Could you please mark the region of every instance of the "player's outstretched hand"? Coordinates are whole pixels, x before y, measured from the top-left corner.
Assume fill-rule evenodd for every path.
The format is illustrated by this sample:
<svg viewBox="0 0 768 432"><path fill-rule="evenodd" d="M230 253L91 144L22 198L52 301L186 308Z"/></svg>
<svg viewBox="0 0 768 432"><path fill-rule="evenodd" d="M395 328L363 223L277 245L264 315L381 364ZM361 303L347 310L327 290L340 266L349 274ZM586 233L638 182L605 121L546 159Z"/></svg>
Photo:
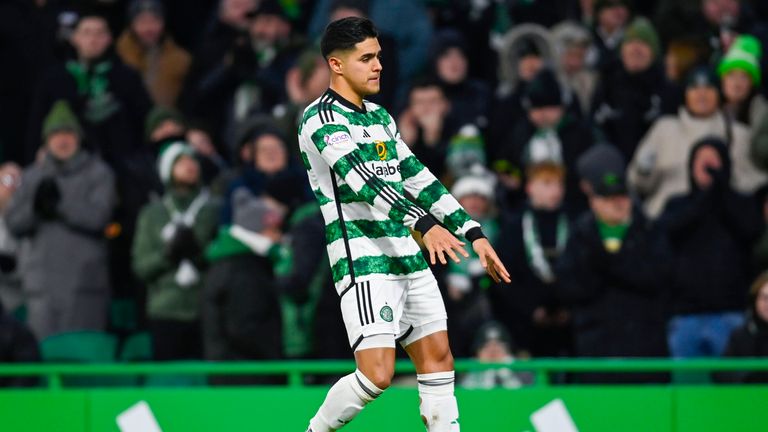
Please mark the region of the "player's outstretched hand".
<svg viewBox="0 0 768 432"><path fill-rule="evenodd" d="M472 245L474 250L479 257L482 265L488 274L492 277L494 281L498 283L503 281L510 284L511 280L509 273L497 255L494 249L486 238L481 238L474 241Z"/></svg>
<svg viewBox="0 0 768 432"><path fill-rule="evenodd" d="M470 256L463 247L464 243L460 241L447 230L441 226L435 225L425 233L422 237L423 242L429 252L431 265L436 265L436 257L443 265L448 264L444 254L447 254L454 262L458 263L461 261L454 251L458 252L466 258Z"/></svg>

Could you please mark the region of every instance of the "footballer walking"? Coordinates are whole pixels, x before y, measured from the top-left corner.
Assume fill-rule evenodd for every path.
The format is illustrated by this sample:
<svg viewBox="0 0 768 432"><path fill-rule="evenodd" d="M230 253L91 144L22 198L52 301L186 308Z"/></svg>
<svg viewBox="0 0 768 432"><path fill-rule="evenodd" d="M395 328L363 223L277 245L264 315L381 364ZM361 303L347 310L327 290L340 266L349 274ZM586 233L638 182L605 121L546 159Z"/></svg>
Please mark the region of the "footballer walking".
<svg viewBox="0 0 768 432"><path fill-rule="evenodd" d="M301 155L325 221L328 253L350 345L354 352L357 369L334 384L316 414L310 421L308 432L336 431L351 421L368 403L376 399L389 386L394 372L396 343L402 345L416 366L421 416L429 432L460 431L458 406L454 394L454 371L447 333L447 316L438 286L418 245L411 235L411 229L420 233L432 264L469 257L457 235L470 243L489 275L496 281L510 282L508 273L482 231L434 175L419 162L401 139L393 118L384 108L362 99L379 91L381 75L380 49L374 24L363 18L345 18L329 24L322 38L321 49L331 71L330 88L306 109L299 131Z"/></svg>

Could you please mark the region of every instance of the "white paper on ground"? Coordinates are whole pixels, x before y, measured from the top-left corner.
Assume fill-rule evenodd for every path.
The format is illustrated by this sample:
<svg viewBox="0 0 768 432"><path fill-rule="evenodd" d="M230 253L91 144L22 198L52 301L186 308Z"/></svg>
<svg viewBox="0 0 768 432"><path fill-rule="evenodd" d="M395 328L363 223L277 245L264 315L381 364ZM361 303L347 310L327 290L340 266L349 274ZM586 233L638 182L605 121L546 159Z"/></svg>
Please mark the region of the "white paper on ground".
<svg viewBox="0 0 768 432"><path fill-rule="evenodd" d="M140 401L122 413L117 416L116 421L121 432L162 432L148 404L144 401Z"/></svg>
<svg viewBox="0 0 768 432"><path fill-rule="evenodd" d="M534 427L537 432L579 432L575 424L565 405L561 399L555 399L547 404L543 407L531 414L530 419Z"/></svg>

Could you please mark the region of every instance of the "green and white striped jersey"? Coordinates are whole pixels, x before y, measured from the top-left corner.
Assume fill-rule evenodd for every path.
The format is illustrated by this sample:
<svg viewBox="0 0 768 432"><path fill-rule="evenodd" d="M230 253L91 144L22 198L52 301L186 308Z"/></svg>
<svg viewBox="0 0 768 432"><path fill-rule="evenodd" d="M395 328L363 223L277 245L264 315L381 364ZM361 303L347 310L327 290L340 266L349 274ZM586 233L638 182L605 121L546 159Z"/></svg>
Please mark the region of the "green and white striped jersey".
<svg viewBox="0 0 768 432"><path fill-rule="evenodd" d="M365 100L362 110L330 89L306 108L299 130L301 156L313 190L319 202L326 226L327 249L337 290L342 293L345 288L374 275L391 279L404 278L429 268L417 244L410 234L409 227L424 233L438 221L455 234L472 241L483 236L479 224L472 220L456 200L430 171L418 161L400 137L393 119L384 108ZM415 200L406 199L405 192Z"/></svg>

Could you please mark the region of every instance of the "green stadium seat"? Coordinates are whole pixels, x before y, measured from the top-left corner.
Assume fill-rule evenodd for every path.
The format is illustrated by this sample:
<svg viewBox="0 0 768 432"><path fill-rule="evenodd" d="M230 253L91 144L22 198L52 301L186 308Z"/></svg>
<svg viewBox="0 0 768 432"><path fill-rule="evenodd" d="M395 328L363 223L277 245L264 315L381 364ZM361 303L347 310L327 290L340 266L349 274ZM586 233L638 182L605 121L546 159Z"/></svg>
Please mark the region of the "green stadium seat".
<svg viewBox="0 0 768 432"><path fill-rule="evenodd" d="M111 363L116 361L117 338L109 333L97 331L78 331L56 334L48 337L41 342L41 352L44 362L93 364L96 363ZM91 387L115 387L136 385L137 377L113 376L88 376L68 375L62 378L62 384L66 387L74 388Z"/></svg>
<svg viewBox="0 0 768 432"><path fill-rule="evenodd" d="M142 332L133 334L126 339L120 351L119 357L119 361L124 362L138 362L149 361L153 360L152 342L150 334L146 332Z"/></svg>
<svg viewBox="0 0 768 432"><path fill-rule="evenodd" d="M105 363L114 362L116 358L117 338L109 333L97 331L76 331L56 334L45 338L41 343L42 359L47 362Z"/></svg>

